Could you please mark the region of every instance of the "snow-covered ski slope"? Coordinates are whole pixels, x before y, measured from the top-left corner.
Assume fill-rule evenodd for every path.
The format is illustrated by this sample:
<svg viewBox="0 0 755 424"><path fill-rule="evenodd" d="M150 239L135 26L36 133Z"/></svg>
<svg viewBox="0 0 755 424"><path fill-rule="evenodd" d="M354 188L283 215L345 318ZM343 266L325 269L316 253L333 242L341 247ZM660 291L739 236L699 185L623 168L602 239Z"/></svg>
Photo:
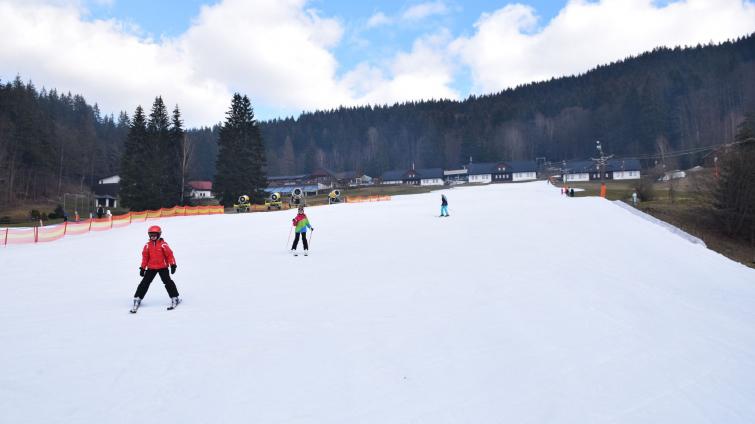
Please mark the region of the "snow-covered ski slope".
<svg viewBox="0 0 755 424"><path fill-rule="evenodd" d="M312 207L306 210L315 229L310 257L287 254L286 238L294 211L168 219L42 245L12 246L0 250L2 305L0 309L0 423L726 423L755 423L755 272L600 198L565 198L547 184L535 183L447 189L451 218L439 218L440 193L395 197L389 202ZM179 262L175 279L184 301L175 311L165 311L169 301L161 282L155 280L137 315L127 313L139 278L137 270L148 224L159 223Z"/></svg>

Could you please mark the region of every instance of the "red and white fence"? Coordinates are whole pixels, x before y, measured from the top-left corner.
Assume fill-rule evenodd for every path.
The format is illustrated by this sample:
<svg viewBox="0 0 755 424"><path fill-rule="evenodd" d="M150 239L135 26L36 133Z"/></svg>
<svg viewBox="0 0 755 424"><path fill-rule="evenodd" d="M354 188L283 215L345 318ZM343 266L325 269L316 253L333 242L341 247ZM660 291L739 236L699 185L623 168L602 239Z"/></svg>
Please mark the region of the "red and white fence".
<svg viewBox="0 0 755 424"><path fill-rule="evenodd" d="M22 229L6 228L0 231L0 244L4 245L15 244L25 244L55 241L67 236L84 234L93 231L104 231L127 226L134 222L144 222L149 220L180 216L223 214L224 210L223 206L177 206L172 208L165 208L154 211L130 212L126 214L113 216L101 219L93 218L77 222L66 222L57 225Z"/></svg>

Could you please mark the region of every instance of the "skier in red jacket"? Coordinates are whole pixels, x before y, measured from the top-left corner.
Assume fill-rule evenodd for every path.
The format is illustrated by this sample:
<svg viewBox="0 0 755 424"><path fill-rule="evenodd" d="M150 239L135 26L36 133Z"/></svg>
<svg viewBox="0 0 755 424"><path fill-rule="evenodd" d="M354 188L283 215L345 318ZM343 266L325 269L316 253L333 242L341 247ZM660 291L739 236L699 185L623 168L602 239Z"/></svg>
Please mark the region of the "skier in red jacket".
<svg viewBox="0 0 755 424"><path fill-rule="evenodd" d="M161 228L158 226L151 226L148 230L149 240L145 245L142 251L142 261L139 270L140 276L143 277L137 288L134 298L132 311L130 312L135 313L148 290L151 283L158 273L171 299L171 305L168 309L173 309L181 302L176 285L169 275L175 273L177 266L173 253L168 244L161 237ZM167 269L170 268L170 274Z"/></svg>

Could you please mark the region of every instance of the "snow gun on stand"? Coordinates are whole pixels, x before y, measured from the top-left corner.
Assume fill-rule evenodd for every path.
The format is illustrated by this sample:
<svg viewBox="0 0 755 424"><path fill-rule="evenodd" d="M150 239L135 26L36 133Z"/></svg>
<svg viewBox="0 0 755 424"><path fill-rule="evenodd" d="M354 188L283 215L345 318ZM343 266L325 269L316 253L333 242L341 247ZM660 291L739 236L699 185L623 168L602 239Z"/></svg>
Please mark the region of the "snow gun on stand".
<svg viewBox="0 0 755 424"><path fill-rule="evenodd" d="M340 203L341 201L341 197L340 199L341 194L340 190L335 190L331 191L328 196L328 203L331 204Z"/></svg>
<svg viewBox="0 0 755 424"><path fill-rule="evenodd" d="M238 199L238 204L234 204L233 206L237 213L244 212L249 212L251 209L250 197L247 195L241 195Z"/></svg>
<svg viewBox="0 0 755 424"><path fill-rule="evenodd" d="M303 205L303 199L304 193L303 189L302 189L298 187L292 190L291 195L291 199L290 204L293 205Z"/></svg>
<svg viewBox="0 0 755 424"><path fill-rule="evenodd" d="M282 209L282 204L283 204L280 193L275 192L271 194L269 198L265 201L265 205L267 208L267 210L271 210L273 208L277 208L278 210Z"/></svg>

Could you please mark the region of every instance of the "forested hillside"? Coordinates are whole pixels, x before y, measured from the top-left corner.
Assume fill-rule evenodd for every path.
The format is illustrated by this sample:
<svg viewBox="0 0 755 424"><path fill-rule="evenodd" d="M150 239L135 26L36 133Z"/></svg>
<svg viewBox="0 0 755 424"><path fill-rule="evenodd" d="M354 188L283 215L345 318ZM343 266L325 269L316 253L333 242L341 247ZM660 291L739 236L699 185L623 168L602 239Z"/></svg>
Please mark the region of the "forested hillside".
<svg viewBox="0 0 755 424"><path fill-rule="evenodd" d="M81 95L61 94L54 90L39 90L31 83L23 83L19 76L12 81L0 85L0 205L31 199L57 197L67 190L79 192L82 187L86 189L100 177L111 175L117 171L129 123L127 113L120 113L117 119L111 115L101 116L98 105L90 106Z"/></svg>
<svg viewBox="0 0 755 424"><path fill-rule="evenodd" d="M594 142L599 139L607 153L625 157L720 144L731 141L746 112L755 111L755 34L738 40L717 45L670 49L662 48L619 62L605 65L581 75L535 83L494 94L470 97L461 102L446 100L404 103L390 106L351 107L303 114L297 118L277 119L259 123L267 152L268 175L303 173L321 165L334 170L361 170L371 175L416 163L416 167L454 167L467 162L471 156L476 161L546 157L549 161L594 156ZM32 199L58 197L69 186L77 191L90 186L99 178L120 172L121 157L130 122L127 114L101 116L96 103L91 107L82 96L37 88L19 77L11 81L0 81L0 205ZM189 179L214 179L219 126L187 130L187 136L193 153L188 172ZM248 93L253 106L255 93Z"/></svg>
<svg viewBox="0 0 755 424"><path fill-rule="evenodd" d="M476 161L545 157L549 160L584 158L595 154L595 141L599 139L608 153L625 156L719 144L731 140L746 111L755 109L755 37L751 36L717 45L670 49L663 48L592 70L582 75L535 83L494 94L468 98L463 101L431 101L384 106L343 108L304 114L297 119L281 119L262 123L263 137L268 147L269 175L304 172L320 165L337 170L363 170L371 175L415 162L418 167L452 167L467 162L470 155Z"/></svg>

